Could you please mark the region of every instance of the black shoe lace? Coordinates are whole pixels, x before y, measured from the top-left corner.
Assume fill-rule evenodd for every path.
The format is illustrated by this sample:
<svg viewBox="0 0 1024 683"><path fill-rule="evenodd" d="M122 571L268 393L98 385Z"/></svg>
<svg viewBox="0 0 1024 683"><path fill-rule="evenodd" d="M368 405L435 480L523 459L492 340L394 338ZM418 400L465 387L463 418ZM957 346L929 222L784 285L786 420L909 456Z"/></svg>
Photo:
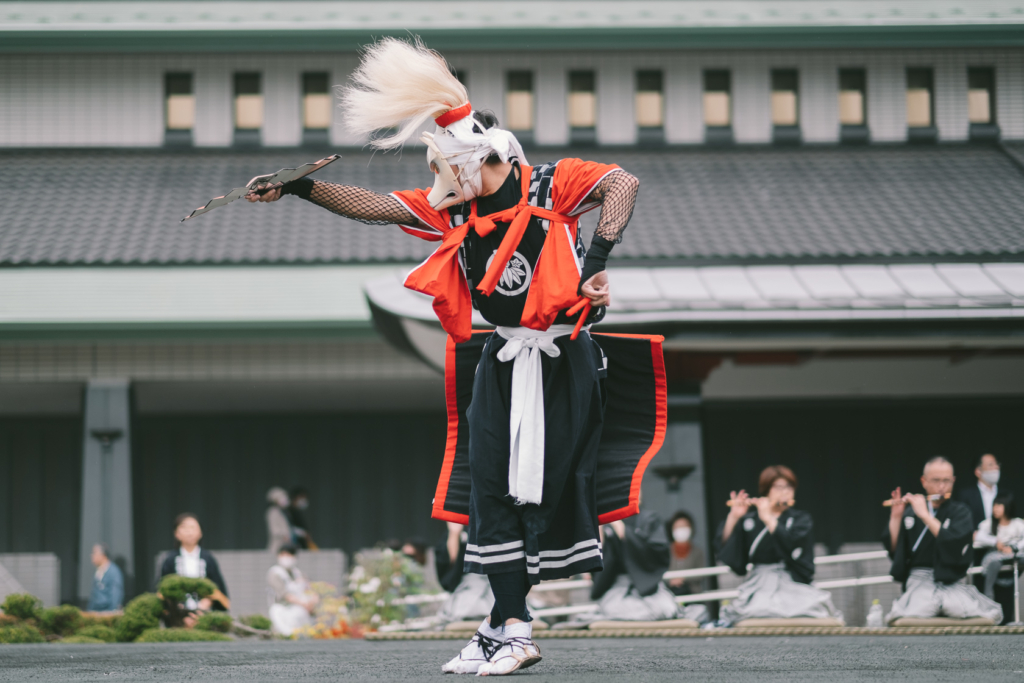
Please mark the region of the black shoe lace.
<svg viewBox="0 0 1024 683"><path fill-rule="evenodd" d="M479 632L475 633L474 638L478 643L486 659L489 661L496 652L501 648L504 643L503 642L489 637Z"/></svg>
<svg viewBox="0 0 1024 683"><path fill-rule="evenodd" d="M517 636L506 638L505 644L511 646L515 645L525 652L527 646L535 648L539 651L539 649L535 643L529 638Z"/></svg>

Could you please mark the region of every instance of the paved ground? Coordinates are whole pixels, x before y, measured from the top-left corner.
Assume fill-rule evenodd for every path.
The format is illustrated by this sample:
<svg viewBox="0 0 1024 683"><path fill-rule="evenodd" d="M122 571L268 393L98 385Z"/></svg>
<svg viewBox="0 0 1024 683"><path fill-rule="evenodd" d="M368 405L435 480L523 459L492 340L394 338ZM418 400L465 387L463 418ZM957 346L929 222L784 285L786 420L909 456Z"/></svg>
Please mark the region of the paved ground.
<svg viewBox="0 0 1024 683"><path fill-rule="evenodd" d="M832 683L866 680L932 683L975 680L990 683L1009 681L1024 683L1024 636L892 636L888 637L793 637L541 640L544 662L515 676L522 681L596 682L628 680L632 683L692 681L743 683L825 681ZM455 641L369 642L361 641L123 645L30 645L0 646L0 681L307 681L311 680L376 681L469 680L440 674L440 665L458 647Z"/></svg>

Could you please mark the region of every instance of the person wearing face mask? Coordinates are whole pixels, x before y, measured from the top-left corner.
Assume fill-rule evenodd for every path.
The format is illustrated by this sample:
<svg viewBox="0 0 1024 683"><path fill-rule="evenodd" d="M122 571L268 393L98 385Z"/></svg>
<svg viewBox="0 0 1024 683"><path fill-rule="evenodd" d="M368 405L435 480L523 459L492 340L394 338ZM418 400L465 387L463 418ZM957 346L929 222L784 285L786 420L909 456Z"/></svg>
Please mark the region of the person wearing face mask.
<svg viewBox="0 0 1024 683"><path fill-rule="evenodd" d="M793 507L798 480L790 468L780 465L767 467L759 477L759 498L751 499L744 490L730 493L730 512L719 528L716 538L716 556L738 575L748 577L738 588L739 596L721 610L718 626L730 626L750 618L833 618L842 622L842 614L834 606L829 592L811 586L815 569L813 558L813 522L811 514Z"/></svg>
<svg viewBox="0 0 1024 683"><path fill-rule="evenodd" d="M967 505L970 510L974 528L978 528L981 523L987 520L991 520L993 503L997 496L1013 495L1011 491L1000 485L1001 466L997 458L992 454L984 454L979 458L974 473L977 480L976 485L969 485L960 490L957 497L959 501Z"/></svg>
<svg viewBox="0 0 1024 683"><path fill-rule="evenodd" d="M286 511L295 545L298 549L314 550L319 548L310 535L306 511L309 505L309 493L304 487L295 487L289 493L290 503Z"/></svg>
<svg viewBox="0 0 1024 683"><path fill-rule="evenodd" d="M706 566L703 549L693 543L694 524L691 515L681 510L674 514L670 520L667 528L672 541L669 570L671 571L702 568ZM676 578L668 581L669 589L676 595L686 595L703 592L705 588L705 579L688 579Z"/></svg>
<svg viewBox="0 0 1024 683"><path fill-rule="evenodd" d="M312 616L319 602L318 596L310 590L308 581L297 567L297 548L292 545L285 545L278 551L276 564L267 571L268 594L270 600L269 613L273 632L287 637L297 630L312 624Z"/></svg>

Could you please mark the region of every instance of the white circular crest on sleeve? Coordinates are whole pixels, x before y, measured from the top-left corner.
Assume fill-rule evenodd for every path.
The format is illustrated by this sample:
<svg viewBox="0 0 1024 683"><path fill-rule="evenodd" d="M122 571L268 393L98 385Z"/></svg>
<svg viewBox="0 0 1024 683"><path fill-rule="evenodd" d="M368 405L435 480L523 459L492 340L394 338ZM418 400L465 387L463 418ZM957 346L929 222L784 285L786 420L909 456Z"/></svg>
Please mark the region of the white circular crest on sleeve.
<svg viewBox="0 0 1024 683"><path fill-rule="evenodd" d="M951 520L947 518L943 523L942 526L943 528L948 529L950 525Z"/></svg>
<svg viewBox="0 0 1024 683"><path fill-rule="evenodd" d="M962 555L965 555L969 548L969 544L965 544L962 551Z"/></svg>
<svg viewBox="0 0 1024 683"><path fill-rule="evenodd" d="M789 519L788 517L786 524L786 528L787 530L791 528L793 524L793 519L791 516Z"/></svg>
<svg viewBox="0 0 1024 683"><path fill-rule="evenodd" d="M798 547L793 550L791 555L793 560L798 560L802 555L802 548Z"/></svg>
<svg viewBox="0 0 1024 683"><path fill-rule="evenodd" d="M755 525L754 518L748 518L744 520L743 527L745 531L752 531Z"/></svg>
<svg viewBox="0 0 1024 683"><path fill-rule="evenodd" d="M907 530L912 529L915 523L915 518L910 516L904 517L904 524Z"/></svg>

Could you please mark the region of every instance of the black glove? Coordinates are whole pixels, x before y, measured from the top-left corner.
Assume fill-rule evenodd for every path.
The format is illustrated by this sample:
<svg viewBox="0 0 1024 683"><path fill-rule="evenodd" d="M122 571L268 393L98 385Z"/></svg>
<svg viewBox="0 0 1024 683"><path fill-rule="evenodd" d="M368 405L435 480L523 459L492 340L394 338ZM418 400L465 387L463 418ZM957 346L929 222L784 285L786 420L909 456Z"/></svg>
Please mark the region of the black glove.
<svg viewBox="0 0 1024 683"><path fill-rule="evenodd" d="M306 176L284 184L281 188L281 195L294 195L306 200L310 199L311 193L314 186L314 180Z"/></svg>
<svg viewBox="0 0 1024 683"><path fill-rule="evenodd" d="M610 252L615 243L599 236L595 235L586 254L578 287L578 295L582 296L582 285L595 275L606 269L606 262Z"/></svg>

